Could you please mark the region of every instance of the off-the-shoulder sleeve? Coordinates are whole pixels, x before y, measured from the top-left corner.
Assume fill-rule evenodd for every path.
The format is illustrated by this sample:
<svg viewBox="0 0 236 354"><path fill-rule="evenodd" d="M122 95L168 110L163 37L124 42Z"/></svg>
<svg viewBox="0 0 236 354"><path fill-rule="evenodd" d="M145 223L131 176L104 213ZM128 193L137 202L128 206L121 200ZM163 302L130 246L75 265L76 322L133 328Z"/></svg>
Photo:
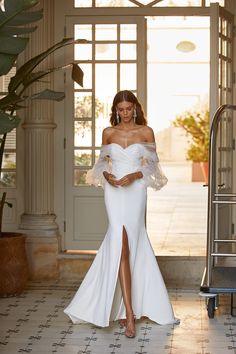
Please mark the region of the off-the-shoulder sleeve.
<svg viewBox="0 0 236 354"><path fill-rule="evenodd" d="M143 182L147 185L146 186L151 186L154 190L158 190L160 189L167 184L168 180L164 173L163 173L162 169L160 165L158 156L156 152L156 144L154 143L148 143L143 145L143 153L141 157L140 156L141 162L141 171L143 175L143 178L139 180Z"/></svg>
<svg viewBox="0 0 236 354"><path fill-rule="evenodd" d="M111 173L111 160L109 156L109 150L107 146L103 145L100 151L100 153L99 157L97 161L94 165L93 168L88 171L86 175L86 183L89 184L96 186L103 186L105 181L105 179L103 173L105 171Z"/></svg>

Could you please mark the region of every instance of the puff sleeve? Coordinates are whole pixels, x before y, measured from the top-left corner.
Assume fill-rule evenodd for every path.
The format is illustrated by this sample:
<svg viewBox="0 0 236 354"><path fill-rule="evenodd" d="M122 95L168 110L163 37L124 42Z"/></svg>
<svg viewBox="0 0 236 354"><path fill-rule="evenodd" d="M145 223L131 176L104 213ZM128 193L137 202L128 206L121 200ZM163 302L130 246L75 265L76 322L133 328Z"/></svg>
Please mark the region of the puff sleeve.
<svg viewBox="0 0 236 354"><path fill-rule="evenodd" d="M155 190L159 190L167 184L168 180L166 176L164 174L160 165L158 156L156 152L156 144L154 143L148 143L143 145L144 149L143 150L142 156L140 158L141 162L141 166L140 169L143 175L143 178L139 180L147 186L147 187L151 187Z"/></svg>
<svg viewBox="0 0 236 354"><path fill-rule="evenodd" d="M103 174L104 171L111 173L112 168L111 165L111 160L109 154L108 147L104 145L103 145L100 151L100 153L99 157L97 161L94 165L93 168L88 171L86 175L86 183L89 184L96 186L104 186L105 178Z"/></svg>

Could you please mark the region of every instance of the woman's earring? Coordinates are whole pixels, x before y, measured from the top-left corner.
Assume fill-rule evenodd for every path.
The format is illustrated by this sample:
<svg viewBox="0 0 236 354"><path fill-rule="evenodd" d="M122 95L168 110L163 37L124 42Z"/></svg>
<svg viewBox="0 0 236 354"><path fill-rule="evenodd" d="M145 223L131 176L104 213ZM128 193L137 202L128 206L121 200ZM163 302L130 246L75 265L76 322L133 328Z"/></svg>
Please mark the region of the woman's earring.
<svg viewBox="0 0 236 354"><path fill-rule="evenodd" d="M116 121L118 125L120 121L120 118L117 110L116 112Z"/></svg>
<svg viewBox="0 0 236 354"><path fill-rule="evenodd" d="M134 123L136 123L137 113L136 108L134 108L133 117Z"/></svg>

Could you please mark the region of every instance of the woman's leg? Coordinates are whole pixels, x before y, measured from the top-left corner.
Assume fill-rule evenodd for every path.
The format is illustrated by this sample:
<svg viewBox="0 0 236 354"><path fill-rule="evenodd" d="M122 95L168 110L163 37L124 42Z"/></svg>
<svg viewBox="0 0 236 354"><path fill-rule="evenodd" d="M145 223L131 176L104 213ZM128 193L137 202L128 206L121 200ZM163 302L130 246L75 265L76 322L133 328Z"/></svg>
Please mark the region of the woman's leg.
<svg viewBox="0 0 236 354"><path fill-rule="evenodd" d="M128 239L126 231L124 227L123 226L122 243L122 250L120 263L119 274L119 279L120 281L123 298L126 310L126 316L127 320L126 324L127 328L126 331L126 335L131 337L135 335L134 315L133 313L131 295L131 277L129 259L129 250Z"/></svg>

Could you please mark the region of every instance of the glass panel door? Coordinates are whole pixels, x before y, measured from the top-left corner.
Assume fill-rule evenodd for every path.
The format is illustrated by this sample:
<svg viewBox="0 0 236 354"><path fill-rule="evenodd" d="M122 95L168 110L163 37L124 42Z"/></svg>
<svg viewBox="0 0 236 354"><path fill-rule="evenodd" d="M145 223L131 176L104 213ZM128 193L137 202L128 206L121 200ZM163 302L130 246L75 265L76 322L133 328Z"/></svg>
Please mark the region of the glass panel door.
<svg viewBox="0 0 236 354"><path fill-rule="evenodd" d="M121 19L117 17L106 17L90 18L73 16L66 19L67 36L77 39L84 39L88 41L76 44L73 49L68 47L66 55L68 60L78 62L84 72L84 88L73 83L69 77L66 78L67 97L66 102L66 120L65 124L66 134L66 208L67 212L66 223L66 236L65 249L98 249L106 229L106 220L103 202L103 194L101 188L96 189L85 184L86 171L91 168L98 158L102 141L102 132L105 127L109 126L110 112L113 98L117 91L125 89L131 90L138 96L144 107L146 106L146 22L144 18L134 18L126 17ZM93 221L95 228L91 223L91 215L95 217Z"/></svg>

